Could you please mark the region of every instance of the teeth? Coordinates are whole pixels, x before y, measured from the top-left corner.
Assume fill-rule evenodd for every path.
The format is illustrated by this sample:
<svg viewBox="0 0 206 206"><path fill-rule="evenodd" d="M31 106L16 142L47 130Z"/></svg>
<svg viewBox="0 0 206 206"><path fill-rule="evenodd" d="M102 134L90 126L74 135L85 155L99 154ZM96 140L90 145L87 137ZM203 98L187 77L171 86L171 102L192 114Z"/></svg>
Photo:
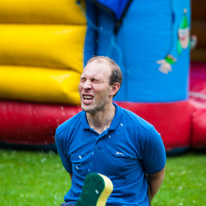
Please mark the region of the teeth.
<svg viewBox="0 0 206 206"><path fill-rule="evenodd" d="M88 95L84 95L84 97L83 95L84 99L89 99L87 100L93 99L93 97Z"/></svg>

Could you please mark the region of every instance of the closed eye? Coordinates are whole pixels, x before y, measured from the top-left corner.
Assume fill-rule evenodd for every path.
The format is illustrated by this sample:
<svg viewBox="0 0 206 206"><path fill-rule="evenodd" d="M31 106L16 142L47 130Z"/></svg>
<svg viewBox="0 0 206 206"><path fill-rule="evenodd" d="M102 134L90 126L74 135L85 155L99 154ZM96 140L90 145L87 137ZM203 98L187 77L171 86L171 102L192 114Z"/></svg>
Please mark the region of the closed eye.
<svg viewBox="0 0 206 206"><path fill-rule="evenodd" d="M92 77L91 82L97 84L102 82L102 81L98 79L93 78Z"/></svg>
<svg viewBox="0 0 206 206"><path fill-rule="evenodd" d="M87 78L83 77L81 79L80 77L80 82L83 83L87 80L85 79Z"/></svg>
<svg viewBox="0 0 206 206"><path fill-rule="evenodd" d="M94 78L91 78L90 81L92 83L97 84L102 82L102 80ZM85 83L87 80L87 78L85 77L81 77L80 80L81 83Z"/></svg>

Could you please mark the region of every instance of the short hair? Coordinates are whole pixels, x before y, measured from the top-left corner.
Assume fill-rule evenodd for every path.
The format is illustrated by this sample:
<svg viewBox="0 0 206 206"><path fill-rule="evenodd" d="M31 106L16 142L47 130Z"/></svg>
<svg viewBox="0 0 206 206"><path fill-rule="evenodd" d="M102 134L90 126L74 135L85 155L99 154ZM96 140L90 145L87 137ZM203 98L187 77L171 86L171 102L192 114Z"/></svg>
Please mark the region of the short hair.
<svg viewBox="0 0 206 206"><path fill-rule="evenodd" d="M117 82L121 85L122 83L122 79L123 79L121 70L117 63L115 61L108 57L104 56L96 56L92 57L92 58L88 60L87 64L93 62L93 61L97 61L99 63L106 63L110 66L111 70L111 75L109 79L109 85L112 85Z"/></svg>

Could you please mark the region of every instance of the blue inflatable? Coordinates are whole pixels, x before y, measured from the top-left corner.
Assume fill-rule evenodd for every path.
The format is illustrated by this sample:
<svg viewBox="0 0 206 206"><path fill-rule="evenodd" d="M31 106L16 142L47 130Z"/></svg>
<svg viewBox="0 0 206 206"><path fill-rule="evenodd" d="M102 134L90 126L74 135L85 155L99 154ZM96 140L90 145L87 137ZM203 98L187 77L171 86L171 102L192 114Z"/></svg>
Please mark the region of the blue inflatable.
<svg viewBox="0 0 206 206"><path fill-rule="evenodd" d="M191 21L190 17L191 13L190 4L190 0L168 0L154 1L150 0L146 2L141 0L125 1L111 1L95 0L97 1L87 0L95 7L87 7L87 16L88 30L94 31L96 38L92 41L95 45L95 51L90 55L87 53L86 57L94 55L99 55L108 56L115 60L121 67L123 74L123 85L115 99L118 102L126 102L125 106L131 110L135 108L135 113L140 113L157 127L162 134L165 145L167 150L186 148L189 147L190 125L191 120L188 99L190 51L190 27ZM154 108L156 108L154 113L148 116L147 112ZM167 113L168 120L161 118L161 114ZM182 112L186 115L180 119L178 115ZM90 47L90 43L86 41L85 48ZM84 58L86 63L88 58ZM163 108L168 108L166 112ZM90 14L92 9L93 15ZM141 107L141 111L137 110ZM117 14L118 10L121 13Z"/></svg>
<svg viewBox="0 0 206 206"><path fill-rule="evenodd" d="M184 100L188 99L188 86L189 64L189 56L190 52L189 43L190 13L190 0L183 1L179 0L175 1L167 0L155 2L150 0L145 3L145 1L136 0L131 2L124 17L117 33L114 32L116 21L115 15L103 9L99 8L97 13L96 22L99 29L97 31L97 48L96 55L106 55L116 60L124 70L124 87L116 98L119 101L146 102L167 102Z"/></svg>

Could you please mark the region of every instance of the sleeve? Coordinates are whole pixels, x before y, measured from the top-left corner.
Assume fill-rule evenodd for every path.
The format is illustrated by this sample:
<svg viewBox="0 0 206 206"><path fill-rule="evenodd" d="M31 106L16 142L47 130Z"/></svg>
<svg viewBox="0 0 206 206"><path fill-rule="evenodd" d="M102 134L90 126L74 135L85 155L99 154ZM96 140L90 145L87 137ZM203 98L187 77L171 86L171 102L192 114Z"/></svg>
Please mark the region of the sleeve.
<svg viewBox="0 0 206 206"><path fill-rule="evenodd" d="M153 174L160 171L165 167L166 159L166 154L164 145L162 139L160 135L155 129L153 126L152 129L149 130L148 135L145 140L144 144L143 148L144 147L142 158L142 162L145 170L147 174Z"/></svg>
<svg viewBox="0 0 206 206"><path fill-rule="evenodd" d="M55 142L57 149L58 152L62 163L64 167L68 173L72 173L72 165L69 157L65 148L65 141L63 137L56 132L55 137Z"/></svg>

